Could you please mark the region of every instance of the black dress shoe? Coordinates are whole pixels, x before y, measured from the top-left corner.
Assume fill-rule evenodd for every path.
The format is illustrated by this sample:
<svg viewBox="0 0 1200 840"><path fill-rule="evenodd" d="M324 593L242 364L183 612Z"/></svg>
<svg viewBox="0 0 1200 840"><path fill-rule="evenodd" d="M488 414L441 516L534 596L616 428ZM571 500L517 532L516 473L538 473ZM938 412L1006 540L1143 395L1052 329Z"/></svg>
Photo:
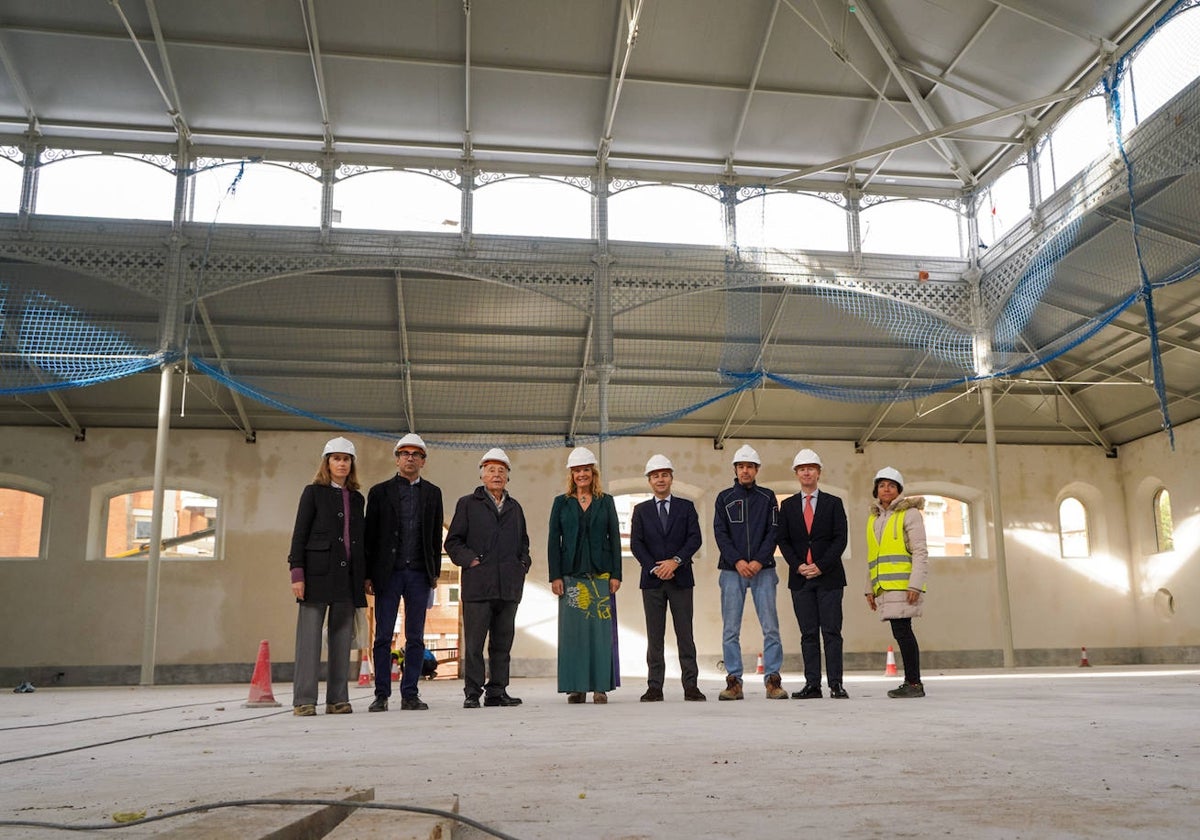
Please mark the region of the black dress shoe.
<svg viewBox="0 0 1200 840"><path fill-rule="evenodd" d="M664 696L660 687L650 686L640 697L640 702L656 702L664 700Z"/></svg>
<svg viewBox="0 0 1200 840"><path fill-rule="evenodd" d="M500 694L486 696L482 705L489 707L508 707L521 705L522 699L509 696L505 691Z"/></svg>
<svg viewBox="0 0 1200 840"><path fill-rule="evenodd" d="M367 710L370 712L383 712L388 710L388 699L385 697L376 697Z"/></svg>
<svg viewBox="0 0 1200 840"><path fill-rule="evenodd" d="M820 698L823 696L822 691L819 685L806 684L802 690L795 692L791 694L792 699L809 699Z"/></svg>
<svg viewBox="0 0 1200 840"><path fill-rule="evenodd" d="M463 706L464 709L473 709L480 708L480 701L478 696L469 696L464 699Z"/></svg>
<svg viewBox="0 0 1200 840"><path fill-rule="evenodd" d="M842 684L830 684L830 697L836 699L848 699L849 695Z"/></svg>
<svg viewBox="0 0 1200 840"><path fill-rule="evenodd" d="M687 686L684 690L684 697L685 701L706 701L706 696L695 686Z"/></svg>
<svg viewBox="0 0 1200 840"><path fill-rule="evenodd" d="M427 704L420 700L419 696L402 697L401 708L403 710L426 710L429 708Z"/></svg>

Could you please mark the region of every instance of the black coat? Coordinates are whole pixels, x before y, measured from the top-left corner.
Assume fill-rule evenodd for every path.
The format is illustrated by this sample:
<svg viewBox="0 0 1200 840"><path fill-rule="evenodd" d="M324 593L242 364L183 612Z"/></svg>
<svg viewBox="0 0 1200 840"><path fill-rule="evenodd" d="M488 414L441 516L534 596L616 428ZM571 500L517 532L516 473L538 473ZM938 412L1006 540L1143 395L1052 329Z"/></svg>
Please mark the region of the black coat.
<svg viewBox="0 0 1200 840"><path fill-rule="evenodd" d="M522 596L525 577L531 565L530 544L523 510L517 501L509 495L499 513L485 488L481 485L474 492L459 499L447 533L445 548L452 562L461 567L461 598L465 601L501 600L519 602ZM471 566L476 557L481 561L479 565Z"/></svg>
<svg viewBox="0 0 1200 840"><path fill-rule="evenodd" d="M802 493L797 493L784 501L780 509L780 519L777 532L778 546L789 567L788 585L789 589L846 587L847 580L841 556L847 546L848 534L847 517L840 497L821 491L817 495L814 507L814 518L811 535L805 524L803 511L804 499ZM811 547L814 562L823 573L812 579L804 578L796 569L804 562Z"/></svg>
<svg viewBox="0 0 1200 840"><path fill-rule="evenodd" d="M668 558L678 557L682 562L672 578L679 587L694 588L693 556L700 548L702 539L696 509L691 501L672 495L668 507L667 528L664 533L659 519L656 500L652 498L635 506L632 515L630 544L632 553L641 565L640 589L662 588L663 581L649 572L657 563Z"/></svg>
<svg viewBox="0 0 1200 840"><path fill-rule="evenodd" d="M295 522L288 561L289 568L304 568L305 600L318 603L332 602L337 592L334 575L349 576L349 592L356 607L367 606L364 583L366 572L364 545L364 498L357 490L350 493L350 555L347 561L344 537L344 507L341 489L327 485L309 484L302 492Z"/></svg>
<svg viewBox="0 0 1200 840"><path fill-rule="evenodd" d="M373 486L368 493L367 501L365 537L367 574L377 592L382 590L390 580L395 567L400 537L398 476ZM435 586L440 573L443 518L442 490L423 478L418 482L419 555L423 560L431 588Z"/></svg>

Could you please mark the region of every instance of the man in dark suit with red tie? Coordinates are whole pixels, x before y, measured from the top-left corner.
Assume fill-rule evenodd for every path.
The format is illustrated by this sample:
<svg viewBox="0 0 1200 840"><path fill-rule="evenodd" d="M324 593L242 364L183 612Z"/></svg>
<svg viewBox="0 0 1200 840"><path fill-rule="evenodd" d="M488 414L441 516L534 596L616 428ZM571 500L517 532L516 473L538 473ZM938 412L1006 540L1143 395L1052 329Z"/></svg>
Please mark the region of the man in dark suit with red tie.
<svg viewBox="0 0 1200 840"><path fill-rule="evenodd" d="M704 701L707 697L697 688L698 670L693 632L693 600L694 580L692 559L702 543L698 516L693 502L672 495L673 465L664 455L654 454L647 463L644 471L655 497L635 506L632 513L631 534L631 551L641 565L640 586L646 618L647 640L648 690L639 698L643 702L662 701L665 672L664 648L666 615L669 606L677 641L685 701Z"/></svg>
<svg viewBox="0 0 1200 840"><path fill-rule="evenodd" d="M843 684L842 600L847 582L842 560L848 537L847 519L841 498L817 489L823 463L812 449L802 449L794 458L792 465L801 489L782 503L777 534L779 547L789 567L788 584L800 630L805 674L805 688L792 694L793 699L821 698L821 644L824 644L827 677L832 698L845 699L849 696Z"/></svg>

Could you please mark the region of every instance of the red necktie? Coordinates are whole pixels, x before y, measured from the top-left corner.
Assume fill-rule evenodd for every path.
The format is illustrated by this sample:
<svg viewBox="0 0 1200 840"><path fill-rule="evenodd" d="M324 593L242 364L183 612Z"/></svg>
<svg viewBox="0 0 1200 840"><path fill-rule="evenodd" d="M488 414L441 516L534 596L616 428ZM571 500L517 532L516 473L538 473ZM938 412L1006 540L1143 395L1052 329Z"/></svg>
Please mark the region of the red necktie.
<svg viewBox="0 0 1200 840"><path fill-rule="evenodd" d="M811 494L806 494L803 512L806 529L811 539L812 526L814 519L814 512ZM813 562L811 548L807 552L806 562L811 564Z"/></svg>

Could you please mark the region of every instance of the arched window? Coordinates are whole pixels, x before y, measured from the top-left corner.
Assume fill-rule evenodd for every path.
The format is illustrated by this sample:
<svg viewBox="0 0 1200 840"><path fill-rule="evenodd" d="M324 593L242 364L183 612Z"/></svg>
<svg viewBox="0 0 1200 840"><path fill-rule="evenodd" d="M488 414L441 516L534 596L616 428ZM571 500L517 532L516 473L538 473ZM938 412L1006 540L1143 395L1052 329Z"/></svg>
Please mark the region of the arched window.
<svg viewBox="0 0 1200 840"><path fill-rule="evenodd" d="M1090 556L1090 545L1087 510L1081 501L1073 497L1067 497L1059 504L1059 519L1060 551L1062 558L1086 558Z"/></svg>
<svg viewBox="0 0 1200 840"><path fill-rule="evenodd" d="M334 188L334 226L369 230L458 232L460 228L461 192L456 186L436 177L415 172L381 170L357 174L338 182Z"/></svg>
<svg viewBox="0 0 1200 840"><path fill-rule="evenodd" d="M40 169L35 212L42 214L154 220L171 220L174 211L175 179L170 172L142 160L122 155L81 154L42 165Z"/></svg>
<svg viewBox="0 0 1200 840"><path fill-rule="evenodd" d="M217 556L219 499L204 493L180 489L166 489L164 503L160 556L165 559L209 559ZM110 496L105 500L102 513L103 557L109 559L139 558L148 556L152 535L152 489L137 489Z"/></svg>
<svg viewBox="0 0 1200 840"><path fill-rule="evenodd" d="M670 244L687 244L725 246L724 222L722 204L710 196L689 188L670 185L648 185L629 188L612 195L609 201L609 239Z"/></svg>
<svg viewBox="0 0 1200 840"><path fill-rule="evenodd" d="M1138 122L1145 120L1200 75L1200 52L1194 48L1200 36L1200 13L1193 7L1178 13L1141 46L1131 63L1129 74L1132 81L1130 87L1134 92L1136 119L1125 116L1122 127L1126 132Z"/></svg>
<svg viewBox="0 0 1200 840"><path fill-rule="evenodd" d="M1173 523L1169 493L1166 488L1159 488L1153 499L1153 509L1157 552L1168 552L1174 550L1173 539Z"/></svg>
<svg viewBox="0 0 1200 840"><path fill-rule="evenodd" d="M776 248L792 250L813 250L844 251L848 250L847 233L847 215L845 209L825 199L812 195L792 193L766 193L744 201L737 208L737 235L738 245L745 248Z"/></svg>
<svg viewBox="0 0 1200 840"><path fill-rule="evenodd" d="M1054 127L1049 139L1049 154L1041 157L1040 164L1044 175L1045 168L1052 167L1053 189L1057 189L1069 181L1093 161L1106 155L1109 151L1108 138L1110 134L1104 97L1097 95L1085 99L1073 107L1069 113Z"/></svg>
<svg viewBox="0 0 1200 840"><path fill-rule="evenodd" d="M235 160L201 169L194 176L194 206L191 219L200 223L295 226L320 227L321 185L319 181L299 170L285 166L260 162L252 163Z"/></svg>
<svg viewBox="0 0 1200 840"><path fill-rule="evenodd" d="M924 256L961 257L963 249L959 216L953 209L933 202L912 199L885 200L860 212L861 243L863 252Z"/></svg>
<svg viewBox="0 0 1200 840"><path fill-rule="evenodd" d="M968 503L956 498L927 494L923 494L925 499L924 520L928 552L930 556L949 557L974 557L971 523L970 507Z"/></svg>
<svg viewBox="0 0 1200 840"><path fill-rule="evenodd" d="M23 167L20 161L0 154L0 213L16 213L19 209L23 177Z"/></svg>
<svg viewBox="0 0 1200 840"><path fill-rule="evenodd" d="M0 486L0 559L37 559L43 557L45 526L45 495L23 487Z"/></svg>
<svg viewBox="0 0 1200 840"><path fill-rule="evenodd" d="M474 189L473 232L479 234L573 238L587 239L591 237L591 198L588 193L563 181L551 178L517 177L489 183Z"/></svg>
<svg viewBox="0 0 1200 840"><path fill-rule="evenodd" d="M978 232L983 246L990 246L999 240L1030 213L1030 200L1027 165L1022 163L1012 167L988 186L979 204L977 211Z"/></svg>

